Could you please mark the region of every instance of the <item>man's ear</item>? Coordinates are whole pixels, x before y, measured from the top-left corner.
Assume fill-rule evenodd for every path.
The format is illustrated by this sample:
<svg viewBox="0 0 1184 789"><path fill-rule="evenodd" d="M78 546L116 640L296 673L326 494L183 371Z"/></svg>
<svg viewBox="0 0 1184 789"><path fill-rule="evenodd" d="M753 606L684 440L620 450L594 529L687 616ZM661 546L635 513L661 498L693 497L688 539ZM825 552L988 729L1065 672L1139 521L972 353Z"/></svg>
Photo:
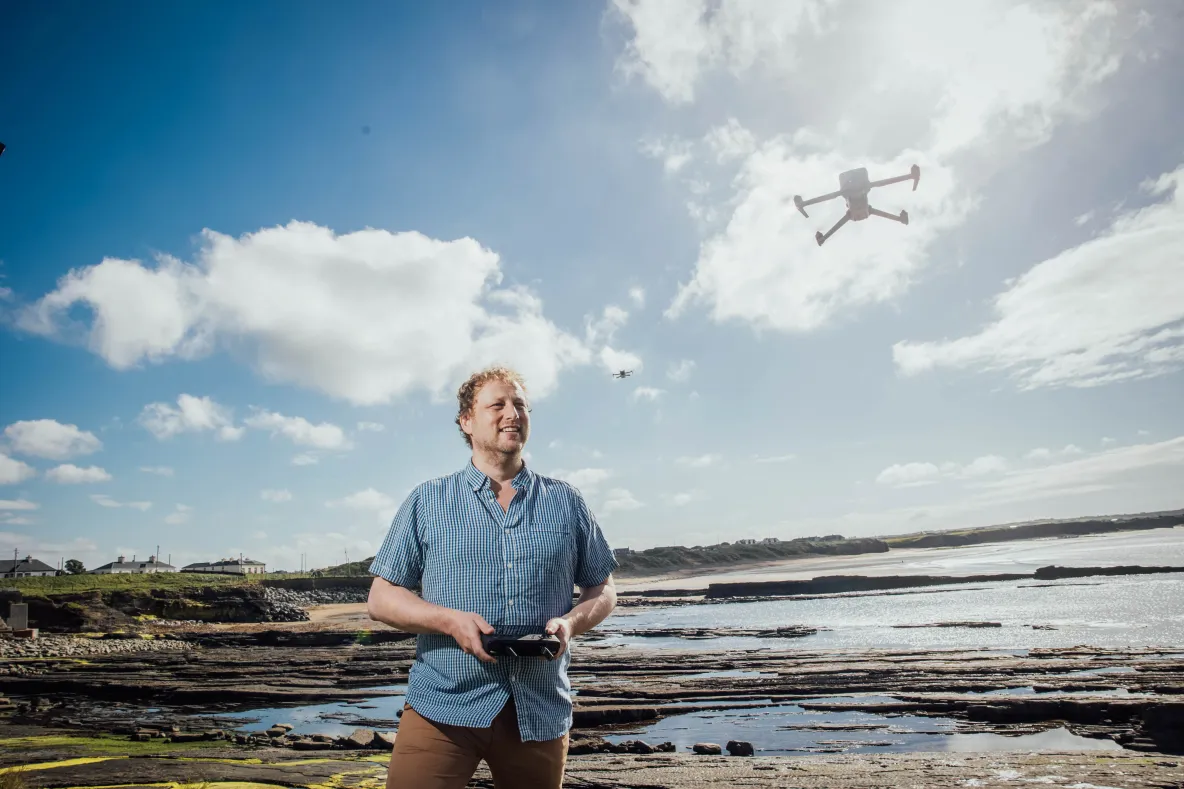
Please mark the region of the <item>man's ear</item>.
<svg viewBox="0 0 1184 789"><path fill-rule="evenodd" d="M471 411L469 413L463 414L459 418L460 426L465 433L471 436L471 430L472 416Z"/></svg>

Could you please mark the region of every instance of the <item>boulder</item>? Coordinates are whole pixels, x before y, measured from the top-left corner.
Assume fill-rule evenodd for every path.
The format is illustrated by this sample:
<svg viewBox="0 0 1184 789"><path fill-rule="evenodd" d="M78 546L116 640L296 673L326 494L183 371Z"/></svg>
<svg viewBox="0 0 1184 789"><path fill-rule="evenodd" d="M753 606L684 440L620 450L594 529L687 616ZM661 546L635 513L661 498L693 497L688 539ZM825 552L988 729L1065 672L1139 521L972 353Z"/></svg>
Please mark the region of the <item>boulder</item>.
<svg viewBox="0 0 1184 789"><path fill-rule="evenodd" d="M704 755L720 755L722 752L721 746L714 743L701 743L693 744L692 749L694 753Z"/></svg>
<svg viewBox="0 0 1184 789"><path fill-rule="evenodd" d="M372 748L377 735L374 730L364 728L357 728L349 736L337 740L338 744L348 748Z"/></svg>
<svg viewBox="0 0 1184 789"><path fill-rule="evenodd" d="M732 740L727 743L726 747L730 755L735 756L754 756L754 746L749 742Z"/></svg>

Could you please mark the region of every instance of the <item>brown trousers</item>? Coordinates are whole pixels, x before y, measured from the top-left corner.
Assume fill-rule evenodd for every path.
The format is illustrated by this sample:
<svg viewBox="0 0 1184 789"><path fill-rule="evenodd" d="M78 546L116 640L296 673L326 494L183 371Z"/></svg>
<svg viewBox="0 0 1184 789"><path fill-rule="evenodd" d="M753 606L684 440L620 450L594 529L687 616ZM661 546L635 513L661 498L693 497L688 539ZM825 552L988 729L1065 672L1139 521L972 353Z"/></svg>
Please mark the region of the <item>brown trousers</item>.
<svg viewBox="0 0 1184 789"><path fill-rule="evenodd" d="M488 728L465 727L439 723L424 718L407 704L401 717L388 770L386 789L463 789L469 782L482 759L486 761L497 789L560 789L564 773L569 735L546 741L521 741L515 705L512 697Z"/></svg>

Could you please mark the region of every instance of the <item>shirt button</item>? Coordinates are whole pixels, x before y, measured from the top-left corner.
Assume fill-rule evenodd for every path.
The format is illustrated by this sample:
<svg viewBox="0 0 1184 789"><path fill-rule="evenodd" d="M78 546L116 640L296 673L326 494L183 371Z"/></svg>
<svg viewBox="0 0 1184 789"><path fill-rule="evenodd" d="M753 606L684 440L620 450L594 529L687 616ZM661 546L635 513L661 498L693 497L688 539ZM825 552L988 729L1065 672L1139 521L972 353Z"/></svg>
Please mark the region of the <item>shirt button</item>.
<svg viewBox="0 0 1184 789"><path fill-rule="evenodd" d="M508 602L508 604L512 606L514 602L513 599L510 599Z"/></svg>
<svg viewBox="0 0 1184 789"><path fill-rule="evenodd" d="M507 568L512 568L512 563L507 563Z"/></svg>
<svg viewBox="0 0 1184 789"><path fill-rule="evenodd" d="M504 530L506 534L510 533L510 529L508 528L504 529Z"/></svg>

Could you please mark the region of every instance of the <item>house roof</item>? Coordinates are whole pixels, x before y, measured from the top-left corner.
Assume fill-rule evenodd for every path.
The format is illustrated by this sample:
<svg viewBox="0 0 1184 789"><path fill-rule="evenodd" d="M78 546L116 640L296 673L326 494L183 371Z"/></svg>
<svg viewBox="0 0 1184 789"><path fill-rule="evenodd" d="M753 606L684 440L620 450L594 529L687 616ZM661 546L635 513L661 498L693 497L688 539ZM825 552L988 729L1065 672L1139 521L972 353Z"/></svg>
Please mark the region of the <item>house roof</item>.
<svg viewBox="0 0 1184 789"><path fill-rule="evenodd" d="M23 559L13 560L0 560L0 573L6 574L13 572L56 572L55 568L52 567L39 560L27 557Z"/></svg>
<svg viewBox="0 0 1184 789"><path fill-rule="evenodd" d="M146 561L126 561L122 562L111 562L94 569L97 570L133 570L151 567L156 569L163 568L175 569L172 566L164 562L156 561L152 562Z"/></svg>

